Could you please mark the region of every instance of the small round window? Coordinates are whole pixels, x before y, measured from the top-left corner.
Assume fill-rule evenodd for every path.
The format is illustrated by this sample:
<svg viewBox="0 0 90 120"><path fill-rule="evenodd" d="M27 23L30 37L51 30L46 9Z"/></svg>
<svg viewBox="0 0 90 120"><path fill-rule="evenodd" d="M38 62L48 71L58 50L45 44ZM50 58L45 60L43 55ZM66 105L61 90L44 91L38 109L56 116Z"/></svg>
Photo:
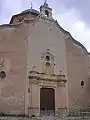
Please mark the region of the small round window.
<svg viewBox="0 0 90 120"><path fill-rule="evenodd" d="M0 76L2 79L6 77L6 73L3 71L1 71L0 74Z"/></svg>
<svg viewBox="0 0 90 120"><path fill-rule="evenodd" d="M48 56L46 56L46 60L49 61L50 61L50 57Z"/></svg>

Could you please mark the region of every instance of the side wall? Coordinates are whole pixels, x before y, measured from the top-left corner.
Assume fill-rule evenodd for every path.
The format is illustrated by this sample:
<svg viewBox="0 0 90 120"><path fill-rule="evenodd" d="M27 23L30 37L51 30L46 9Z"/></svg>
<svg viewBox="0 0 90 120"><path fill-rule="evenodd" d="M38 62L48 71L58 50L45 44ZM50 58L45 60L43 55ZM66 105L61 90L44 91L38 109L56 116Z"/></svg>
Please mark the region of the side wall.
<svg viewBox="0 0 90 120"><path fill-rule="evenodd" d="M89 58L89 63L88 72L89 80L90 78L90 52L88 56Z"/></svg>
<svg viewBox="0 0 90 120"><path fill-rule="evenodd" d="M5 62L3 67L0 66L0 71L4 70L6 72L6 76L5 79L1 79L0 77L0 112L14 114L24 114L24 107L25 103L24 99L25 89L25 81L26 73L25 75L26 58L26 37L25 32L22 25L19 26L3 27L0 28L0 65L2 58Z"/></svg>
<svg viewBox="0 0 90 120"><path fill-rule="evenodd" d="M90 104L90 96L89 98L90 94L89 96L90 90L90 80L87 78L89 77L88 74L89 61L88 57L88 53L85 48L80 46L78 43L79 42L76 42L70 38L71 39L67 39L66 41L66 45L67 59L67 65L68 77L68 81L69 85L68 83L69 95L69 107L72 108L72 107L79 108L84 108L89 106ZM81 84L81 81L84 81L84 85L82 88Z"/></svg>

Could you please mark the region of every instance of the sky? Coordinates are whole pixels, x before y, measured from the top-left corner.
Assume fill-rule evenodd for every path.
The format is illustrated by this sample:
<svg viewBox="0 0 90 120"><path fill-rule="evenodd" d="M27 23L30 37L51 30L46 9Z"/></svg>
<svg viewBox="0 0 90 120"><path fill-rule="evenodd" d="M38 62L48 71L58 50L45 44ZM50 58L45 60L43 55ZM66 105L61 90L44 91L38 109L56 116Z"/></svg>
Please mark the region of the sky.
<svg viewBox="0 0 90 120"><path fill-rule="evenodd" d="M53 15L54 19L55 19L59 22L60 26L64 28L66 30L70 32L73 38L80 42L87 48L88 52L90 52L90 0L47 0L47 2L49 5L53 10ZM33 9L35 9L39 10L40 6L41 5L43 4L45 0L13 0L0 0L0 24L8 24L10 20L12 15L19 13L22 11L31 7L31 3L32 1L32 5Z"/></svg>

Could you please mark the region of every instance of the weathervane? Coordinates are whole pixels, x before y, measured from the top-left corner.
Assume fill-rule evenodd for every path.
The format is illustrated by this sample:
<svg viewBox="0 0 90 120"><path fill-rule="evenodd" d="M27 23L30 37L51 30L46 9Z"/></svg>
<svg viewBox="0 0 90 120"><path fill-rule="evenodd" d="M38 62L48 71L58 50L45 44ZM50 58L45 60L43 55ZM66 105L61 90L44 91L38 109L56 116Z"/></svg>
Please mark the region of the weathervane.
<svg viewBox="0 0 90 120"><path fill-rule="evenodd" d="M31 10L32 8L32 1L31 3Z"/></svg>
<svg viewBox="0 0 90 120"><path fill-rule="evenodd" d="M47 0L45 0L44 3L44 5L48 5L47 2Z"/></svg>
<svg viewBox="0 0 90 120"><path fill-rule="evenodd" d="M47 3L47 0L45 0L45 3Z"/></svg>

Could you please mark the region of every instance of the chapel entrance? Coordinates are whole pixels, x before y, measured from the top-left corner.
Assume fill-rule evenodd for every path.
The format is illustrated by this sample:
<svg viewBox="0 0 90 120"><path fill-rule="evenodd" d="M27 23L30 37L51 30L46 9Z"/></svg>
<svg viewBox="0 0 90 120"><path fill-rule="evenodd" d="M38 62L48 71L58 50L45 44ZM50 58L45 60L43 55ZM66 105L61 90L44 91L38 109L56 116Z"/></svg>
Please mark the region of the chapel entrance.
<svg viewBox="0 0 90 120"><path fill-rule="evenodd" d="M41 114L47 114L48 115L56 113L55 112L55 90L52 88L41 88L40 91L40 108Z"/></svg>

